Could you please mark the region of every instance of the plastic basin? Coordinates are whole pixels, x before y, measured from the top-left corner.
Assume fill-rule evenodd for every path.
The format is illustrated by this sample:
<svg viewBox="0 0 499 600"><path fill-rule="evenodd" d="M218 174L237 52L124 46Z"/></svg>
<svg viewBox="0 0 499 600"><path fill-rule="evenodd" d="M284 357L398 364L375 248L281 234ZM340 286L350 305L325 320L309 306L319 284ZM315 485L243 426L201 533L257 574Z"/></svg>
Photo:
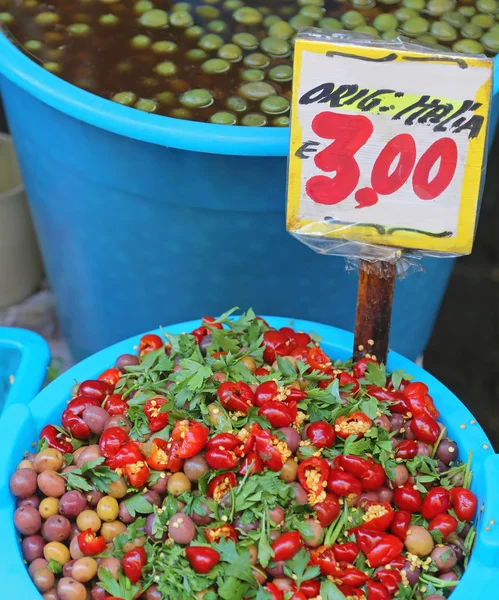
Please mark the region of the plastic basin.
<svg viewBox="0 0 499 600"><path fill-rule="evenodd" d="M133 352L139 341L139 336L116 344L86 359L62 375L48 386L28 405L15 405L8 408L0 419L0 462L5 468L0 475L0 521L3 533L3 542L0 548L0 564L2 568L2 584L5 589L15 590L17 597L26 600L40 600L40 595L29 578L20 553L19 542L13 523L14 500L9 491L8 481L24 451L28 450L43 426L49 422L57 423L68 398L69 391L74 382L96 377L105 369L112 365L119 354ZM478 532L476 545L464 577L452 595L452 600L467 600L478 591L490 590L499 585L499 491L499 455L495 455L485 433L464 405L442 384L428 373L401 355L391 352L388 361L388 370L403 369L428 385L449 432L449 437L457 442L462 456L467 456L469 451L473 452L472 468L474 473L472 490L477 494L481 508L477 525ZM295 320L292 325L296 330L314 331L323 338L322 346L333 358L344 359L350 357L353 340L352 334L333 327L307 321ZM199 321L192 321L163 328L168 332L177 333L191 330L199 325ZM276 328L290 324L290 319L279 317L263 317Z"/></svg>
<svg viewBox="0 0 499 600"><path fill-rule="evenodd" d="M16 328L6 328L0 327L0 413L9 406L13 404L26 404L31 401L41 388L45 379L46 371L50 358L49 346L39 335L27 330Z"/></svg>
<svg viewBox="0 0 499 600"><path fill-rule="evenodd" d="M284 232L288 129L231 127L191 122L142 113L82 91L39 67L0 34L0 68L3 99L30 202L46 268L56 299L63 330L76 357L81 358L122 338L149 328L206 314L218 314L230 305L253 306L257 312L284 313L353 329L357 278L345 272L343 259L317 255ZM424 351L451 271L453 260L423 260L427 273L414 275L396 286L391 342L394 349L414 360Z"/></svg>

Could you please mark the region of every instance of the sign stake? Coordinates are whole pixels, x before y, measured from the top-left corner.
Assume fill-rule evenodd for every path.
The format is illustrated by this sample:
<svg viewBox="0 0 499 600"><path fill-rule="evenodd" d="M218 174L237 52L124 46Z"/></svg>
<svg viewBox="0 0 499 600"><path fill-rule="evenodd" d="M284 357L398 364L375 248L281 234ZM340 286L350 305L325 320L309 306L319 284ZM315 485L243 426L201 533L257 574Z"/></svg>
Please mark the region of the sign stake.
<svg viewBox="0 0 499 600"><path fill-rule="evenodd" d="M357 360L368 354L379 362L386 363L388 348L393 297L395 281L395 265L390 263L381 261L371 262L362 260L360 266L355 328L354 339L354 360Z"/></svg>

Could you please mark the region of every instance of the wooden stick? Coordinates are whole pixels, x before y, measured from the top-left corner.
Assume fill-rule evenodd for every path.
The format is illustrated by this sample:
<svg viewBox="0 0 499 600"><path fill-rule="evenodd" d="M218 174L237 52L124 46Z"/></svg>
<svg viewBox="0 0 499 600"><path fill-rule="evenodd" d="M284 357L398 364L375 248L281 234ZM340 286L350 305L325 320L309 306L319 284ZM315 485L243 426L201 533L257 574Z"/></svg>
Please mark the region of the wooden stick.
<svg viewBox="0 0 499 600"><path fill-rule="evenodd" d="M380 362L386 363L389 341L390 326L395 278L395 264L379 261L373 263L362 260L360 270L354 339L354 360L357 360L368 354Z"/></svg>

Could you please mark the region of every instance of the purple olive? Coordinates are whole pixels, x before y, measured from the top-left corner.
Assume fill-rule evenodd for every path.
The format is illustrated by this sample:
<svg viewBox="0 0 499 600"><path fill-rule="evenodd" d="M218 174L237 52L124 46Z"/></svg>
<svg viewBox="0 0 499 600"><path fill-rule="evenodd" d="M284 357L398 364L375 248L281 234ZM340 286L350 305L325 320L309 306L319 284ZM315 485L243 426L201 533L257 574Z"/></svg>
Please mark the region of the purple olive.
<svg viewBox="0 0 499 600"><path fill-rule="evenodd" d="M119 427L127 433L129 433L131 429L131 426L127 419L124 415L116 414L118 415L113 415L108 418L104 426L104 430L108 429L112 427Z"/></svg>
<svg viewBox="0 0 499 600"><path fill-rule="evenodd" d="M25 537L22 542L22 553L23 557L27 562L31 562L39 558L43 558L43 549L45 545L45 540L39 535L36 534Z"/></svg>
<svg viewBox="0 0 499 600"><path fill-rule="evenodd" d="M207 505L205 503L201 503L197 509L203 513L199 515L199 512L195 511L190 515L193 521L196 525L203 526L210 524L214 519L210 516L211 512Z"/></svg>
<svg viewBox="0 0 499 600"><path fill-rule="evenodd" d="M257 530L259 527L259 521L257 520L251 522L247 524L243 524L242 520L240 518L236 518L233 522L233 526L244 533L247 533L251 531Z"/></svg>
<svg viewBox="0 0 499 600"><path fill-rule="evenodd" d="M452 547L448 546L436 546L430 555L440 573L447 573L453 569L457 562L457 557Z"/></svg>
<svg viewBox="0 0 499 600"><path fill-rule="evenodd" d="M466 538L467 534L468 534L470 529L471 529L471 524L467 523L464 527L459 534L459 537L464 538L462 539Z"/></svg>
<svg viewBox="0 0 499 600"><path fill-rule="evenodd" d="M162 600L164 596L160 591L159 593L158 587L155 583L154 585L150 586L146 592L145 599L146 600Z"/></svg>
<svg viewBox="0 0 499 600"><path fill-rule="evenodd" d="M200 350L203 356L206 356L208 346L212 343L212 333L205 335L202 339L199 345Z"/></svg>
<svg viewBox="0 0 499 600"><path fill-rule="evenodd" d="M162 503L162 501L159 493L155 491L151 490L149 490L143 494L144 498L152 505L154 505L160 507Z"/></svg>
<svg viewBox="0 0 499 600"><path fill-rule="evenodd" d="M295 487L296 491L295 492L295 500L296 504L300 505L307 504L308 502L308 496L306 490L298 483L292 483L291 485Z"/></svg>
<svg viewBox="0 0 499 600"><path fill-rule="evenodd" d="M303 522L308 526L309 533L310 531L310 536L303 536L303 541L305 546L311 548L317 548L321 544L324 537L324 528L318 523L312 519L307 519Z"/></svg>
<svg viewBox="0 0 499 600"><path fill-rule="evenodd" d="M126 367L131 366L135 366L139 364L139 359L136 355L128 354L121 354L116 360L116 367L122 372L126 372Z"/></svg>
<svg viewBox="0 0 499 600"><path fill-rule="evenodd" d="M70 522L65 516L59 515L53 515L46 520L42 527L42 537L48 542L61 542L65 540L69 537L71 528Z"/></svg>
<svg viewBox="0 0 499 600"><path fill-rule="evenodd" d="M177 513L170 518L168 529L168 532L170 536L176 543L185 545L190 543L196 535L196 531L195 524L189 516L183 513Z"/></svg>
<svg viewBox="0 0 499 600"><path fill-rule="evenodd" d="M281 507L277 506L275 507L269 511L269 516L272 521L275 525L279 525L283 523L284 522L285 514L284 510Z"/></svg>
<svg viewBox="0 0 499 600"><path fill-rule="evenodd" d="M399 487L405 484L408 480L409 476L409 472L407 468L402 464L398 464L393 469L395 479L391 482L394 488Z"/></svg>
<svg viewBox="0 0 499 600"><path fill-rule="evenodd" d="M104 409L98 406L90 406L85 409L82 415L83 419L93 433L100 436L103 432L107 421L110 417L109 413Z"/></svg>
<svg viewBox="0 0 499 600"><path fill-rule="evenodd" d="M14 523L16 528L21 534L30 536L35 534L41 529L41 517L37 509L31 506L25 506L17 509L14 514Z"/></svg>
<svg viewBox="0 0 499 600"><path fill-rule="evenodd" d="M440 576L439 574L439 579L445 581L456 581L458 580L458 576L452 571L444 573L443 572Z"/></svg>
<svg viewBox="0 0 499 600"><path fill-rule="evenodd" d="M153 491L157 492L161 495L165 495L166 493L169 476L169 474L163 473L162 472L160 476L158 479L157 483L149 486L149 489Z"/></svg>
<svg viewBox="0 0 499 600"><path fill-rule="evenodd" d="M356 501L356 506L358 506L361 508L369 501L379 501L378 493L374 492L362 492L361 494L357 496Z"/></svg>
<svg viewBox="0 0 499 600"><path fill-rule="evenodd" d="M377 417L374 420L375 425L385 431L390 432L391 430L392 424L388 417L385 415L381 415Z"/></svg>
<svg viewBox="0 0 499 600"><path fill-rule="evenodd" d="M98 585L96 585L92 587L91 596L91 600L106 600L109 596L108 592Z"/></svg>
<svg viewBox="0 0 499 600"><path fill-rule="evenodd" d="M415 567L413 564L408 561L406 561L404 565L403 570L405 571L408 582L411 587L415 585L418 581L421 573L421 569L419 567Z"/></svg>
<svg viewBox="0 0 499 600"><path fill-rule="evenodd" d="M436 457L440 460L446 465L448 465L457 459L458 452L458 448L456 443L446 438L441 441L439 445L436 453Z"/></svg>
<svg viewBox="0 0 499 600"><path fill-rule="evenodd" d="M390 432L396 431L399 431L404 425L404 419L402 415L397 413L393 413L389 418L391 426Z"/></svg>
<svg viewBox="0 0 499 600"><path fill-rule="evenodd" d="M25 499L20 499L16 501L16 508L18 508L22 506L28 506L28 505L38 509L41 501L40 497L35 495L33 495Z"/></svg>
<svg viewBox="0 0 499 600"><path fill-rule="evenodd" d="M86 498L91 507L96 507L100 500L104 497L104 493L97 490L93 490L88 492L87 491Z"/></svg>
<svg viewBox="0 0 499 600"><path fill-rule="evenodd" d="M133 523L136 519L138 517L132 517L125 503L125 501L121 501L119 505L119 518L123 523L128 524Z"/></svg>
<svg viewBox="0 0 499 600"><path fill-rule="evenodd" d="M387 502L391 504L392 503L393 495L393 490L387 487L383 486L384 487L381 487L377 493L379 502Z"/></svg>
<svg viewBox="0 0 499 600"><path fill-rule="evenodd" d="M267 573L273 577L275 577L279 578L284 576L284 568L285 562L283 561L277 561L273 567L269 567L266 569Z"/></svg>
<svg viewBox="0 0 499 600"><path fill-rule="evenodd" d="M432 446L427 443L419 441L418 443L418 447L417 454L420 456L424 456L428 457L431 456L432 450Z"/></svg>
<svg viewBox="0 0 499 600"><path fill-rule="evenodd" d="M408 420L405 425L405 430L404 435L405 439L411 440L415 440L415 437L410 427L412 420Z"/></svg>
<svg viewBox="0 0 499 600"><path fill-rule="evenodd" d="M28 573L31 578L33 577L35 572L39 569L43 568L47 566L48 562L46 559L42 558L37 558L29 565L28 569Z"/></svg>
<svg viewBox="0 0 499 600"><path fill-rule="evenodd" d="M35 494L37 487L37 473L32 469L27 468L15 471L10 480L10 489L12 494L18 498L26 499Z"/></svg>
<svg viewBox="0 0 499 600"><path fill-rule="evenodd" d="M72 573L73 567L76 561L74 560L70 560L63 566L63 570L62 573L64 577L72 577Z"/></svg>
<svg viewBox="0 0 499 600"><path fill-rule="evenodd" d="M290 427L282 427L277 430L283 433L286 439L286 442L288 446L290 451L294 454L298 448L300 443L300 436L294 428Z"/></svg>
<svg viewBox="0 0 499 600"><path fill-rule="evenodd" d="M60 514L66 517L75 518L84 510L87 503L87 499L85 495L79 491L75 490L71 490L63 494L63 495L60 499L58 509Z"/></svg>

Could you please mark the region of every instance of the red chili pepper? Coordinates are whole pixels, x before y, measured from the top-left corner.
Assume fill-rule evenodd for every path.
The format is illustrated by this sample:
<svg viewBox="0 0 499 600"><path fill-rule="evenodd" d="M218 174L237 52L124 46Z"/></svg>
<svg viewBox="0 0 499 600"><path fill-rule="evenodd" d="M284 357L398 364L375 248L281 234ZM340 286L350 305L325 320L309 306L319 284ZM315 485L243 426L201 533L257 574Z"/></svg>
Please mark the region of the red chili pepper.
<svg viewBox="0 0 499 600"><path fill-rule="evenodd" d="M352 386L348 393L353 396L357 393L360 388L360 385L357 379L345 371L343 371L338 375L339 385L340 388L348 386Z"/></svg>
<svg viewBox="0 0 499 600"><path fill-rule="evenodd" d="M437 530L441 533L444 540L452 533L456 531L458 526L458 522L452 515L446 514L439 514L430 521L428 528L429 531Z"/></svg>
<svg viewBox="0 0 499 600"><path fill-rule="evenodd" d="M63 453L73 453L73 447L72 443L68 440L67 436L59 431L55 426L51 425L47 425L40 431L40 439L45 439L49 447L58 450Z"/></svg>
<svg viewBox="0 0 499 600"><path fill-rule="evenodd" d="M79 396L71 400L62 414L61 421L64 428L68 429L75 438L83 440L89 438L92 432L86 422L83 420L82 415L85 409L92 406L100 407L100 401L96 398L84 396Z"/></svg>
<svg viewBox="0 0 499 600"><path fill-rule="evenodd" d="M102 536L97 536L90 528L78 534L77 539L79 548L84 555L88 556L100 554L105 549L106 545L106 539Z"/></svg>
<svg viewBox="0 0 499 600"><path fill-rule="evenodd" d="M421 415L413 418L410 424L410 429L416 439L431 444L435 444L439 438L440 432L440 428L437 422L431 416L425 415Z"/></svg>
<svg viewBox="0 0 499 600"><path fill-rule="evenodd" d="M225 382L221 384L217 391L217 395L223 407L231 411L243 412L245 415L255 403L255 396L250 386L240 380L239 382Z"/></svg>
<svg viewBox="0 0 499 600"><path fill-rule="evenodd" d="M127 576L132 584L137 583L141 577L143 568L147 561L146 553L143 547L137 547L127 552L123 557L122 562L124 574Z"/></svg>
<svg viewBox="0 0 499 600"><path fill-rule="evenodd" d="M292 340L298 346L307 346L311 342L311 338L309 334L302 332L296 332L290 328L286 328L284 327L279 330L287 335L288 339Z"/></svg>
<svg viewBox="0 0 499 600"><path fill-rule="evenodd" d="M350 586L344 585L337 585L339 591L349 600L364 600L367 598L361 588L354 588Z"/></svg>
<svg viewBox="0 0 499 600"><path fill-rule="evenodd" d="M408 482L402 486L395 488L393 496L393 503L398 509L405 510L411 513L420 512L422 505L422 498L421 493L410 484Z"/></svg>
<svg viewBox="0 0 499 600"><path fill-rule="evenodd" d="M271 597L271 600L283 600L284 597L282 591L275 585L276 584L270 583L265 586L265 590L270 593Z"/></svg>
<svg viewBox="0 0 499 600"><path fill-rule="evenodd" d="M347 439L351 435L357 435L357 439L362 438L367 431L371 428L373 423L371 419L362 412L357 411L348 416L344 415L336 418L334 427L336 434L343 439Z"/></svg>
<svg viewBox="0 0 499 600"><path fill-rule="evenodd" d="M203 325L212 329L216 329L221 330L223 329L223 325L220 323L215 323L216 319L210 316L206 316L202 318L202 325Z"/></svg>
<svg viewBox="0 0 499 600"><path fill-rule="evenodd" d="M331 360L319 347L315 347L308 350L307 362L313 370L317 370L325 372L331 368L332 364Z"/></svg>
<svg viewBox="0 0 499 600"><path fill-rule="evenodd" d="M255 376L258 377L263 377L267 375L270 371L266 368L262 367L258 367L255 372Z"/></svg>
<svg viewBox="0 0 499 600"><path fill-rule="evenodd" d="M404 414L404 415L408 413L410 409L408 404L401 392L378 387L369 384L366 389L369 394L380 402L388 402L388 409L393 413Z"/></svg>
<svg viewBox="0 0 499 600"><path fill-rule="evenodd" d="M209 434L209 429L199 422L195 420L189 420L185 419L176 422L171 436L171 440L180 444L176 453L177 458L186 459L192 457L199 453L205 446L207 442Z"/></svg>
<svg viewBox="0 0 499 600"><path fill-rule="evenodd" d="M307 397L307 393L302 390L292 386L286 386L284 393L286 397L284 401L286 402L290 402L294 401L298 402L305 399Z"/></svg>
<svg viewBox="0 0 499 600"><path fill-rule="evenodd" d="M122 376L121 371L115 367L106 370L98 376L98 380L106 382L114 388Z"/></svg>
<svg viewBox="0 0 499 600"><path fill-rule="evenodd" d="M365 526L372 530L385 531L389 528L394 518L394 511L390 503L386 502L368 501L364 505L364 510L367 512L364 516Z"/></svg>
<svg viewBox="0 0 499 600"><path fill-rule="evenodd" d="M104 380L86 380L79 385L77 395L95 399L102 402L106 396L112 394L115 386L111 384Z"/></svg>
<svg viewBox="0 0 499 600"><path fill-rule="evenodd" d="M263 462L259 455L255 452L252 452L242 459L241 464L238 471L238 474L244 476L247 474L252 475L263 471Z"/></svg>
<svg viewBox="0 0 499 600"><path fill-rule="evenodd" d="M143 487L147 482L150 474L150 470L144 459L136 463L125 465L123 468L124 473L132 487L137 488L137 489Z"/></svg>
<svg viewBox="0 0 499 600"><path fill-rule="evenodd" d="M298 479L301 484L308 493L312 493L317 497L324 491L327 483L330 470L330 467L325 459L318 457L312 457L300 462L298 469Z"/></svg>
<svg viewBox="0 0 499 600"><path fill-rule="evenodd" d="M317 580L311 580L313 579L305 581L300 585L299 592L303 593L306 598L314 598L319 595L320 591L320 582Z"/></svg>
<svg viewBox="0 0 499 600"><path fill-rule="evenodd" d="M392 569L380 569L376 574L376 578L384 585L390 595L392 595L399 590L399 584L402 583L402 577L399 571Z"/></svg>
<svg viewBox="0 0 499 600"><path fill-rule="evenodd" d="M219 527L211 529L205 529L205 536L208 542L213 543L217 542L222 538L236 542L238 541L238 534L236 530L231 524L225 524Z"/></svg>
<svg viewBox="0 0 499 600"><path fill-rule="evenodd" d="M273 559L277 562L290 560L303 546L301 535L298 531L291 531L283 534L272 543L271 546L274 553Z"/></svg>
<svg viewBox="0 0 499 600"><path fill-rule="evenodd" d="M373 568L386 565L402 552L404 545L400 539L394 535L383 533L381 539L370 552L367 553L368 564Z"/></svg>
<svg viewBox="0 0 499 600"><path fill-rule="evenodd" d="M224 449L238 451L242 445L241 441L238 437L231 433L223 432L213 436L207 441L205 449L208 451L214 449L218 449L222 446Z"/></svg>
<svg viewBox="0 0 499 600"><path fill-rule="evenodd" d="M383 485L386 475L382 466L370 459L369 460L358 456L345 456L339 455L334 460L335 466L343 468L348 473L356 477L360 482L364 491L372 491L377 489Z"/></svg>
<svg viewBox="0 0 499 600"><path fill-rule="evenodd" d="M170 458L171 454L168 447L168 442L160 438L154 438L150 445L149 455L146 458L147 464L153 469L159 471L164 471L169 468Z"/></svg>
<svg viewBox="0 0 499 600"><path fill-rule="evenodd" d="M353 567L347 567L347 568L339 570L335 576L335 580L336 579L343 585L354 587L358 587L366 583L369 578L368 574L357 569Z"/></svg>
<svg viewBox="0 0 499 600"><path fill-rule="evenodd" d="M440 486L430 489L425 498L422 505L421 513L424 519L430 521L439 514L446 513L451 506L450 494L448 490Z"/></svg>
<svg viewBox="0 0 499 600"><path fill-rule="evenodd" d="M368 590L368 597L367 595L368 600L390 600L391 598L390 594L385 586L381 582L369 581L366 583Z"/></svg>
<svg viewBox="0 0 499 600"><path fill-rule="evenodd" d="M311 551L311 563L319 566L321 574L327 576L329 575L334 576L338 571L338 565L331 546L323 545Z"/></svg>
<svg viewBox="0 0 499 600"><path fill-rule="evenodd" d="M360 526L349 531L355 535L357 544L361 551L367 556L376 546L382 539L385 534L381 532L374 530L369 530L367 527Z"/></svg>
<svg viewBox="0 0 499 600"><path fill-rule="evenodd" d="M218 502L228 493L229 493L231 488L236 487L237 483L236 475L232 472L216 475L209 483L207 489L207 495L213 499Z"/></svg>
<svg viewBox="0 0 499 600"><path fill-rule="evenodd" d="M128 408L127 402L123 400L121 394L110 394L106 399L104 403L103 408L111 415L121 414L125 414Z"/></svg>
<svg viewBox="0 0 499 600"><path fill-rule="evenodd" d="M273 428L287 427L294 423L297 417L297 407L295 401L287 403L278 401L268 401L264 406L260 408L258 414L267 419L267 420Z"/></svg>
<svg viewBox="0 0 499 600"><path fill-rule="evenodd" d="M145 401L144 410L148 423L149 430L153 433L159 431L168 425L168 412L161 412L161 408L168 400L162 396L155 396Z"/></svg>
<svg viewBox="0 0 499 600"><path fill-rule="evenodd" d="M464 521L471 521L474 519L476 512L478 503L475 494L466 488L457 487L450 490L450 496L453 508L459 520Z"/></svg>
<svg viewBox="0 0 499 600"><path fill-rule="evenodd" d="M298 345L295 349L291 351L289 355L294 357L296 359L306 364L308 363L308 353L310 348L306 345Z"/></svg>
<svg viewBox="0 0 499 600"><path fill-rule="evenodd" d="M402 440L398 445L395 453L395 457L400 459L407 460L413 458L417 455L418 451L418 443L413 440Z"/></svg>
<svg viewBox="0 0 499 600"><path fill-rule="evenodd" d="M208 329L204 326L200 326L192 331L191 335L195 337L197 345L198 344L199 345L204 337L209 333Z"/></svg>
<svg viewBox="0 0 499 600"><path fill-rule="evenodd" d="M329 448L333 446L336 436L333 426L325 421L317 421L307 426L306 435L308 439L315 448Z"/></svg>
<svg viewBox="0 0 499 600"><path fill-rule="evenodd" d="M205 453L205 459L210 468L217 470L229 470L234 469L238 464L240 459L233 451L225 449L218 449L220 448L210 450Z"/></svg>
<svg viewBox="0 0 499 600"><path fill-rule="evenodd" d="M256 389L255 394L255 405L260 408L264 406L268 402L272 400L277 396L278 392L278 387L276 382L272 380L261 383Z"/></svg>
<svg viewBox="0 0 499 600"><path fill-rule="evenodd" d="M127 465L136 463L144 460L144 457L137 442L133 441L130 441L123 444L116 453L116 454L106 459L105 464L112 469L122 468Z"/></svg>
<svg viewBox="0 0 499 600"><path fill-rule="evenodd" d="M328 480L327 489L339 497L346 497L352 495L360 495L362 491L362 487L360 482L356 477L340 469L330 469Z"/></svg>
<svg viewBox="0 0 499 600"><path fill-rule="evenodd" d="M338 562L344 562L352 564L357 557L360 551L359 547L353 542L346 542L342 544L337 543L333 544L333 552L335 557Z"/></svg>
<svg viewBox="0 0 499 600"><path fill-rule="evenodd" d="M263 343L264 349L263 358L266 363L273 364L277 356L287 356L297 345L283 333L279 331L266 331L263 335Z"/></svg>
<svg viewBox="0 0 499 600"><path fill-rule="evenodd" d="M316 512L316 518L321 526L324 528L329 526L332 522L336 520L341 511L341 507L337 498L333 493L327 493L324 500L314 505L314 508Z"/></svg>
<svg viewBox="0 0 499 600"><path fill-rule="evenodd" d="M102 455L107 458L115 456L123 445L124 444L129 441L129 437L125 430L119 427L110 427L102 433L99 439L99 447Z"/></svg>
<svg viewBox="0 0 499 600"><path fill-rule="evenodd" d="M370 363L377 364L374 359L370 358L363 357L354 363L353 368L353 376L358 379L363 378L367 369L367 365Z"/></svg>
<svg viewBox="0 0 499 600"><path fill-rule="evenodd" d="M163 343L162 339L158 335L152 334L146 334L140 339L139 346L139 356L143 356L148 353L159 349L162 347Z"/></svg>
<svg viewBox="0 0 499 600"><path fill-rule="evenodd" d="M264 430L259 427L258 428L252 427L251 432L254 432L255 440L255 450L262 460L265 466L274 471L280 471L287 457L282 455L277 448L276 445L286 443L281 441L275 436L271 434L268 430Z"/></svg>
<svg viewBox="0 0 499 600"><path fill-rule="evenodd" d="M432 399L428 394L428 388L423 382L412 382L403 390L403 395L408 404L413 417L426 415L436 420L439 416L439 413L435 407Z"/></svg>
<svg viewBox="0 0 499 600"><path fill-rule="evenodd" d="M393 520L390 526L390 531L400 539L404 542L406 538L411 523L412 515L409 511L404 510L400 510L395 512Z"/></svg>
<svg viewBox="0 0 499 600"><path fill-rule="evenodd" d="M207 574L220 560L220 555L217 551L210 547L202 546L190 546L185 549L186 556L191 566L197 574Z"/></svg>

